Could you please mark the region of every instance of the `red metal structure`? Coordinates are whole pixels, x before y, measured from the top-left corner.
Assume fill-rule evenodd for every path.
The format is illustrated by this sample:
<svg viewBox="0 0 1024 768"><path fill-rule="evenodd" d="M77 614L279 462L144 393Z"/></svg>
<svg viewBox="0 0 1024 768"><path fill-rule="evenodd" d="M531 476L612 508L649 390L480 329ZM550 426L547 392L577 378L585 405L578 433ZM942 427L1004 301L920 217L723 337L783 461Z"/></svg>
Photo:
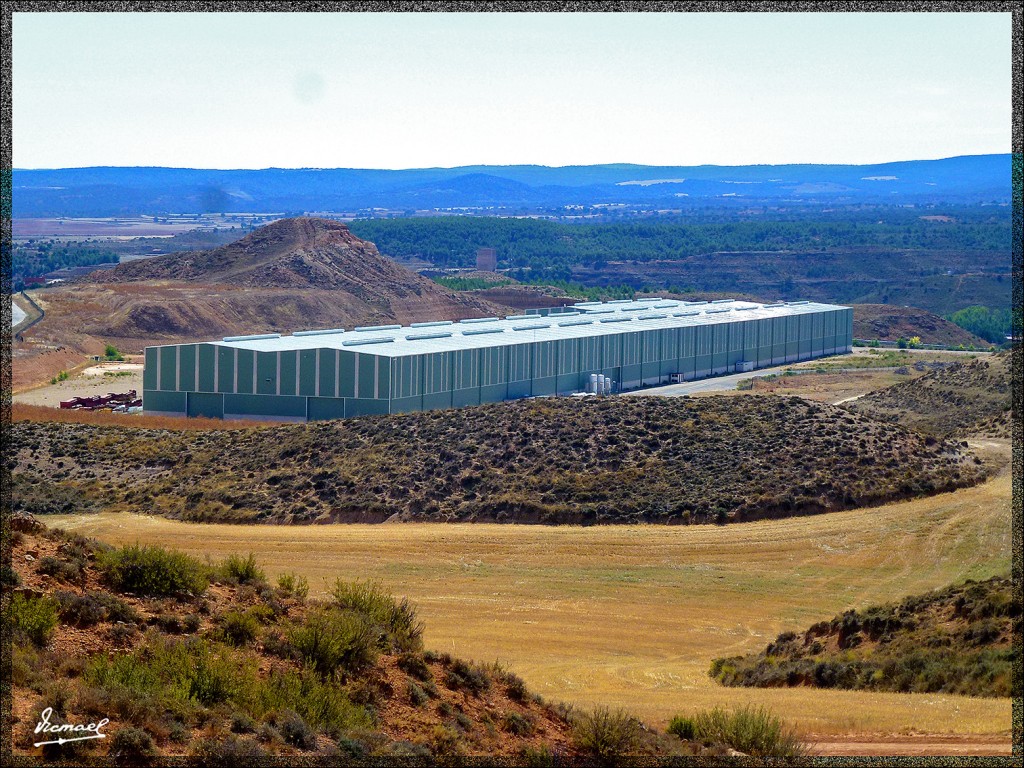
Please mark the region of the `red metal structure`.
<svg viewBox="0 0 1024 768"><path fill-rule="evenodd" d="M137 392L133 389L126 393L109 393L103 396L76 397L60 402L60 409L85 410L93 410L112 409L118 406L134 407L141 406L142 402L137 396Z"/></svg>

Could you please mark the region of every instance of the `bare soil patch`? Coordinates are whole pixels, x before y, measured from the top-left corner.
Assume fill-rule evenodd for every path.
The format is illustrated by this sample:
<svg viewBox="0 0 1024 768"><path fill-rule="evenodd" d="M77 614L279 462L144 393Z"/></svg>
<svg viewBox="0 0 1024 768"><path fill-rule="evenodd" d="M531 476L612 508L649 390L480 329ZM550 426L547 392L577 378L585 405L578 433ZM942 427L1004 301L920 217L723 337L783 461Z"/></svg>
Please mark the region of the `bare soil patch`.
<svg viewBox="0 0 1024 768"><path fill-rule="evenodd" d="M827 736L818 741L812 739L807 742L813 754L825 756L1008 756L1012 754L1012 740L1008 737L964 737L930 734L907 736L880 734L852 734L844 737Z"/></svg>

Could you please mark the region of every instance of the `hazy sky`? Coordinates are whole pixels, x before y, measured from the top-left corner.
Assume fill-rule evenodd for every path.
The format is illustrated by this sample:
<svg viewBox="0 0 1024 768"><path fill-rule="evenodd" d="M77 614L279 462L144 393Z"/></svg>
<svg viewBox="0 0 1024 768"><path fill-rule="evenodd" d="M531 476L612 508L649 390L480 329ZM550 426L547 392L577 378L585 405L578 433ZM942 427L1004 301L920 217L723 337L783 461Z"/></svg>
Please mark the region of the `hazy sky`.
<svg viewBox="0 0 1024 768"><path fill-rule="evenodd" d="M151 165L209 168L316 167L398 168L490 164L564 165L623 162L664 165L814 162L862 163L1011 151L1011 17L1010 13L914 14L126 14L16 13L13 30L13 139L15 168Z"/></svg>

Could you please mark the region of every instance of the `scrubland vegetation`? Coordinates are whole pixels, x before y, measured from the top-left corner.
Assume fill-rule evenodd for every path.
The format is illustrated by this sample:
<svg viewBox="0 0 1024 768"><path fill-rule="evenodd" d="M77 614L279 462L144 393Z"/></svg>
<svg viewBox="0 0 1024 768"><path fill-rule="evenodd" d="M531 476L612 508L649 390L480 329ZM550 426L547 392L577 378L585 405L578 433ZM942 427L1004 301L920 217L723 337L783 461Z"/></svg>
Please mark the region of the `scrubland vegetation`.
<svg viewBox="0 0 1024 768"><path fill-rule="evenodd" d="M460 409L248 430L172 431L16 421L12 459L19 508L40 511L48 499L70 493L82 508L123 509L204 522L379 522L391 518L416 521L486 521L532 523L721 523L832 511L949 490L982 480L986 470L960 445L880 423L843 409L792 398L648 398L530 400Z"/></svg>
<svg viewBox="0 0 1024 768"><path fill-rule="evenodd" d="M814 687L904 692L951 693L979 696L1021 696L1019 679L1014 688L1012 667L1016 652L1011 641L1021 633L1021 605L1013 599L1011 580L1000 576L983 582L972 582L909 598L899 603L846 612L828 621L816 623L803 633L785 632L758 655L715 659L709 674L724 685L770 687L809 685Z"/></svg>
<svg viewBox="0 0 1024 768"><path fill-rule="evenodd" d="M609 765L625 758L720 755L749 743L755 754L780 754L779 739L767 731L756 745L738 729L699 729L688 737L654 731L625 711L599 707L584 709L549 703L528 690L522 679L497 663L481 664L426 650L415 608L370 581L337 581L327 601L308 601L295 574L283 574L272 587L253 555L236 555L214 564L153 545L114 547L41 526L23 516L11 538L17 566L4 581L4 618L13 635L14 747L17 752L35 752L33 726L48 706L53 724L108 721L108 740L42 746L44 759L111 760L117 765L146 764L163 757L184 756L190 764L248 765L272 759L336 764L340 761L377 764L403 758L446 762L476 755L499 756L527 766L585 760ZM73 585L60 587L31 552L42 553L80 573Z"/></svg>
<svg viewBox="0 0 1024 768"><path fill-rule="evenodd" d="M930 372L919 378L872 393L847 405L850 409L879 420L902 424L922 432L944 437L963 437L971 435L985 435L1010 438L1011 400L1011 377L1014 356L1019 359L1021 352L1019 348L958 363Z"/></svg>

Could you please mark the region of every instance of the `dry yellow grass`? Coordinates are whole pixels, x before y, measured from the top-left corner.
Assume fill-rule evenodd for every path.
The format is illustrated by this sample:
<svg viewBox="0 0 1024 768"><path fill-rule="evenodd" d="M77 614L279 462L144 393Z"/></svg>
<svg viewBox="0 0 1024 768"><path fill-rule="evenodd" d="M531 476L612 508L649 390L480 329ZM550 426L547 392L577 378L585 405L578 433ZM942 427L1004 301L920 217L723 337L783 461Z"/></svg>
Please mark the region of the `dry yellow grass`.
<svg viewBox="0 0 1024 768"><path fill-rule="evenodd" d="M17 401L12 404L12 421L23 421L90 424L98 426L136 427L142 429L160 429L198 431L219 430L231 430L280 426L274 422L245 419L226 420L217 418L173 416L160 416L149 414L121 414L103 410L92 411L63 409ZM117 384L108 386L108 390L122 391L128 387L119 388ZM67 394L65 399L70 399L74 394Z"/></svg>
<svg viewBox="0 0 1024 768"><path fill-rule="evenodd" d="M875 371L869 370L846 373L803 374L796 376L781 376L770 381L754 378L752 389L691 393L691 397L755 395L796 396L811 400L836 404L858 398L875 391L919 377L924 374L910 369L910 374L902 375L889 371Z"/></svg>
<svg viewBox="0 0 1024 768"><path fill-rule="evenodd" d="M664 726L672 715L717 705L766 704L811 734L867 733L1010 734L1011 701L939 695L870 693L800 689L772 690L721 688L706 675L712 657L759 650L783 630L799 630L848 608L888 601L962 580L1007 573L1010 567L1011 486L1009 469L981 486L920 500L828 515L718 527L563 527L423 524L262 527L187 524L163 519L114 514L52 519L53 523L111 542L156 542L216 559L232 552L254 551L272 576L289 569L308 576L314 592L323 592L335 578L375 578L416 603L425 622L427 647L485 661L501 660L546 697L586 705L597 703L627 707L654 725Z"/></svg>

